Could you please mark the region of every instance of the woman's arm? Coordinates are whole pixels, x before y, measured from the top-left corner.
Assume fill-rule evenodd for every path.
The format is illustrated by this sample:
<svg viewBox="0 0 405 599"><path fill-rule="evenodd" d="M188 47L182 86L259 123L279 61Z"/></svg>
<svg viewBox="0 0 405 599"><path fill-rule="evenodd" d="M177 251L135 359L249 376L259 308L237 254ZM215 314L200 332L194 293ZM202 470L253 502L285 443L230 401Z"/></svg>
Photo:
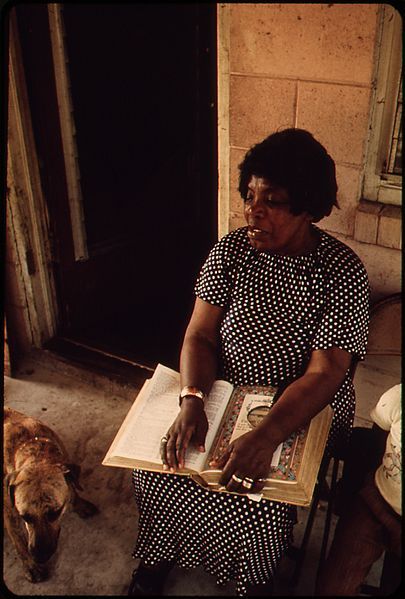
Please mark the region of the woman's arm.
<svg viewBox="0 0 405 599"><path fill-rule="evenodd" d="M217 374L219 339L219 328L223 317L224 309L220 307L212 305L196 297L194 309L188 326L186 330L180 357L180 364L181 386L189 385L197 387L208 394Z"/></svg>
<svg viewBox="0 0 405 599"><path fill-rule="evenodd" d="M230 491L246 492L231 476L235 475L240 479L248 477L254 480L266 478L270 468L271 457L277 446L284 441L294 432L306 424L331 401L342 383L345 375L351 364L351 354L338 348L333 348L326 350L315 350L312 354L309 364L304 374L285 389L278 400L269 413L255 429L235 440L229 447L221 459L210 465L223 469L220 481ZM247 492L260 492L263 487L264 482L255 483L252 490Z"/></svg>
<svg viewBox="0 0 405 599"><path fill-rule="evenodd" d="M224 309L210 304L197 297L193 312L185 334L180 360L181 387L188 386L193 386L208 394L216 377L217 371L219 339L219 329ZM205 451L204 446L208 425L203 403L200 399L194 396L185 396L182 402L179 414L167 434L168 441L161 449L162 460L165 466L173 471L184 466L185 453L192 439L201 451Z"/></svg>
<svg viewBox="0 0 405 599"><path fill-rule="evenodd" d="M347 351L337 348L333 348L326 350L314 350L307 368L304 374L285 389L277 402L258 428L270 439L274 439L277 445L289 437L289 435L305 425L331 401L343 382L346 372L350 367L352 356Z"/></svg>

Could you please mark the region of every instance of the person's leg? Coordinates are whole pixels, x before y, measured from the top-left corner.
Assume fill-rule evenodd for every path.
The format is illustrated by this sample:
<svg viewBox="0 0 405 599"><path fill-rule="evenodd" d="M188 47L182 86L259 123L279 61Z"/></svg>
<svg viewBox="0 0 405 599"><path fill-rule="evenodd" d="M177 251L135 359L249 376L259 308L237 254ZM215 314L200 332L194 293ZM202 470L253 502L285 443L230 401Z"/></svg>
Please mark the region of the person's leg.
<svg viewBox="0 0 405 599"><path fill-rule="evenodd" d="M336 527L334 538L326 561L320 575L315 594L319 596L354 596L359 594L361 585L364 581L372 565L380 556L384 550L384 536L383 527L380 522L369 509L366 502L357 495L353 500L351 506L340 518Z"/></svg>

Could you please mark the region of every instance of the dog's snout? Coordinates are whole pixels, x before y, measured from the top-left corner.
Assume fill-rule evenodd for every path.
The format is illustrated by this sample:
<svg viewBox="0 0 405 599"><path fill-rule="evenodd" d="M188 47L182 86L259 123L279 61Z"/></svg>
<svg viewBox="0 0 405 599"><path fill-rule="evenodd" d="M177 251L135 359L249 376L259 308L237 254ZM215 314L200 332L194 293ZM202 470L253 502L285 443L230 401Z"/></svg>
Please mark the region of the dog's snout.
<svg viewBox="0 0 405 599"><path fill-rule="evenodd" d="M41 535L36 536L29 544L29 550L32 556L36 562L42 564L48 561L56 551L60 529L54 535L50 536L49 534L45 536Z"/></svg>
<svg viewBox="0 0 405 599"><path fill-rule="evenodd" d="M57 544L53 543L52 545L48 545L44 546L44 544L40 545L35 545L30 548L30 553L37 563L44 563L48 561L56 551Z"/></svg>
<svg viewBox="0 0 405 599"><path fill-rule="evenodd" d="M46 548L48 549L42 548L33 548L31 552L32 556L37 563L41 564L45 563L51 558L55 551L55 548Z"/></svg>

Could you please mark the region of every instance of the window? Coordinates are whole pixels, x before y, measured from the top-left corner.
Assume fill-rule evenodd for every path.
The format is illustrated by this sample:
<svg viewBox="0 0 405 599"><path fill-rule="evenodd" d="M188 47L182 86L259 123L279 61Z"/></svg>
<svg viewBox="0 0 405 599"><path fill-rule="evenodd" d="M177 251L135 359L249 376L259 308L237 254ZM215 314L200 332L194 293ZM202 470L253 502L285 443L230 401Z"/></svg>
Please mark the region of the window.
<svg viewBox="0 0 405 599"><path fill-rule="evenodd" d="M390 151L387 169L386 170L388 174L395 175L402 175L402 89L403 79L401 75L400 87L399 88L397 104L395 118Z"/></svg>
<svg viewBox="0 0 405 599"><path fill-rule="evenodd" d="M387 204L400 204L402 191L402 23L400 14L391 6L387 4L382 4L379 37L377 41L375 84L369 140L368 144L366 166L363 189L363 199L372 200Z"/></svg>

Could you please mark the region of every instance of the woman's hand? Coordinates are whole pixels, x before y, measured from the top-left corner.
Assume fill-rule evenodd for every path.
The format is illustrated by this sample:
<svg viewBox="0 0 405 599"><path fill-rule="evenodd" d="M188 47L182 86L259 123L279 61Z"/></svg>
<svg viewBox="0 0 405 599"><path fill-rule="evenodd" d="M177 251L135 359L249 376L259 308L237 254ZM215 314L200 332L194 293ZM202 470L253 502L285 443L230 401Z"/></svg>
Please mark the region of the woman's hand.
<svg viewBox="0 0 405 599"><path fill-rule="evenodd" d="M241 493L260 493L264 486L265 480L268 475L273 454L276 448L263 433L260 429L256 429L244 434L231 443L223 455L216 461L211 461L210 466L216 468L222 468L222 474L219 482L226 487L226 490Z"/></svg>
<svg viewBox="0 0 405 599"><path fill-rule="evenodd" d="M165 470L170 469L173 473L179 468L184 468L185 454L191 440L201 452L205 452L205 440L208 428L208 421L204 409L203 403L199 398L185 397L182 402L180 411L174 422L164 437L167 441L162 440L160 451Z"/></svg>

